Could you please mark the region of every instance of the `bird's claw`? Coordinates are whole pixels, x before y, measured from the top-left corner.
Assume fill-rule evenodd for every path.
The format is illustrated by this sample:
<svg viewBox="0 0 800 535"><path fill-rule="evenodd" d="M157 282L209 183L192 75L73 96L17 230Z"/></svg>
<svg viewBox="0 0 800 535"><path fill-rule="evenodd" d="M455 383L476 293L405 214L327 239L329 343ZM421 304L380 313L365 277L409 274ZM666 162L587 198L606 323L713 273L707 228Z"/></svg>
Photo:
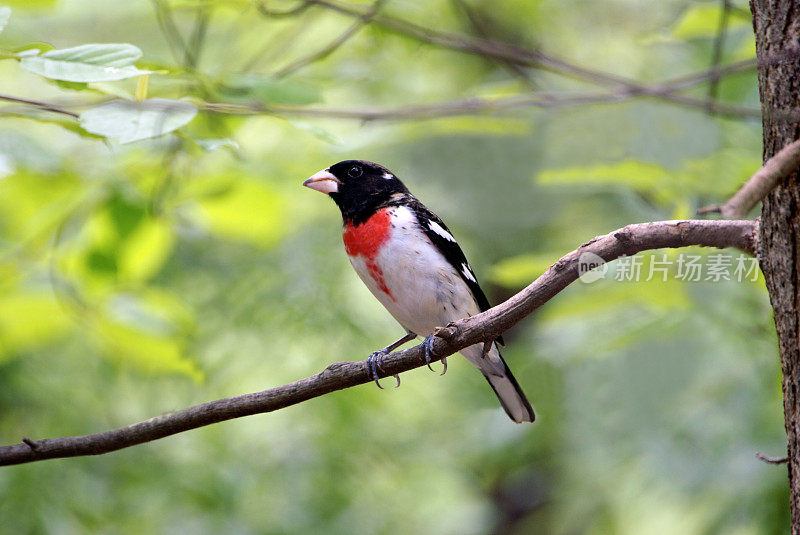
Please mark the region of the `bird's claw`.
<svg viewBox="0 0 800 535"><path fill-rule="evenodd" d="M383 373L384 371L381 364L383 359L389 352L385 350L380 350L372 353L367 360L367 369L368 373L373 379L376 385L381 389L383 389L379 382L378 370ZM396 374L393 376L396 380L395 388L400 387L400 380L399 375Z"/></svg>
<svg viewBox="0 0 800 535"><path fill-rule="evenodd" d="M422 344L424 351L425 360L426 364L431 371L435 371L431 366L433 351L433 341L435 336L434 332L424 339ZM444 375L447 370L447 362L446 357L441 359L443 366L443 370L440 375Z"/></svg>

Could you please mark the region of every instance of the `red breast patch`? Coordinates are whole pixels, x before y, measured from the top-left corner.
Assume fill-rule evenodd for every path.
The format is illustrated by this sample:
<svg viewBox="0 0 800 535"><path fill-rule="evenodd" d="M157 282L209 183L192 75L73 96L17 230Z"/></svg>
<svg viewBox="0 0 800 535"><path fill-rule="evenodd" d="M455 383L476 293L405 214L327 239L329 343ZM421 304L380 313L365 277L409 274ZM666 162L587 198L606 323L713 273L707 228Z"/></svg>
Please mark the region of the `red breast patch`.
<svg viewBox="0 0 800 535"><path fill-rule="evenodd" d="M368 272L376 283L379 289L394 299L385 282L382 271L376 262L376 257L382 245L389 239L391 232L390 215L387 208L378 211L365 222L355 226L348 222L344 227L343 238L346 251L349 256L361 256L365 259Z"/></svg>

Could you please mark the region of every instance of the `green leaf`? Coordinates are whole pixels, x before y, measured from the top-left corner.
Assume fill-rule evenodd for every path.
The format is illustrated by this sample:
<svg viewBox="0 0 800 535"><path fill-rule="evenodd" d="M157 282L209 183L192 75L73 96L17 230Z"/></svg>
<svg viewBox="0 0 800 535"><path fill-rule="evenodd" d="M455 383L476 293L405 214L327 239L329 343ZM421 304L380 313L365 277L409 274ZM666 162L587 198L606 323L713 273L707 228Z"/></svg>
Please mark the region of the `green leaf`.
<svg viewBox="0 0 800 535"><path fill-rule="evenodd" d="M0 7L0 33L4 29L8 22L10 18L11 14L11 9L8 7Z"/></svg>
<svg viewBox="0 0 800 535"><path fill-rule="evenodd" d="M0 296L0 361L9 356L19 352L34 350L45 346L64 334L69 327L71 323L63 308L50 293L43 293L27 291L20 291Z"/></svg>
<svg viewBox="0 0 800 535"><path fill-rule="evenodd" d="M5 4L21 9L29 9L34 10L52 7L56 4L57 0L4 0L4 4Z"/></svg>
<svg viewBox="0 0 800 535"><path fill-rule="evenodd" d="M673 174L660 165L631 159L609 164L602 164L584 167L571 167L560 169L543 171L538 176L538 183L549 185L582 184L620 185L637 189L649 189L660 184L667 184L671 182Z"/></svg>
<svg viewBox="0 0 800 535"><path fill-rule="evenodd" d="M158 317L153 322L143 321L139 314L148 312L146 308L139 308L135 314L124 314L117 305L112 318L102 318L96 322L94 334L109 358L123 363L132 365L141 370L153 374L169 374L173 373L186 375L198 381L203 380L203 374L196 361L189 356L186 347L186 341L182 336L162 332L156 328Z"/></svg>
<svg viewBox="0 0 800 535"><path fill-rule="evenodd" d="M199 201L200 213L200 224L204 226L211 232L225 238L248 242L261 247L272 247L286 233L285 221L287 201L280 193L256 180L239 176L222 175L208 178L193 186L203 190L206 195Z"/></svg>
<svg viewBox="0 0 800 535"><path fill-rule="evenodd" d="M527 285L538 277L548 269L550 265L558 259L560 255L556 253L548 254L525 254L503 259L492 267L489 276L490 281L496 284L507 287L517 287Z"/></svg>
<svg viewBox="0 0 800 535"><path fill-rule="evenodd" d="M48 43L40 42L33 42L17 47L11 48L11 51L17 55L18 57L35 56L54 49L54 47Z"/></svg>
<svg viewBox="0 0 800 535"><path fill-rule="evenodd" d="M672 37L683 40L688 40L713 37L718 33L722 10L720 3L711 3L695 5L686 10L672 28ZM729 13L727 30L741 29L749 26L748 22L738 17L733 13Z"/></svg>
<svg viewBox="0 0 800 535"><path fill-rule="evenodd" d="M238 101L257 100L262 102L299 105L316 103L321 101L321 95L318 89L313 85L299 81L268 78L255 75L230 75L224 79L220 86L219 91L231 101Z"/></svg>
<svg viewBox="0 0 800 535"><path fill-rule="evenodd" d="M134 66L134 62L142 56L141 49L129 44L124 44L106 43L108 44L88 44L72 48L51 50L38 56L26 57L20 61L21 66L30 71L48 78L73 82L94 82L120 80L149 73L152 71L140 70Z"/></svg>
<svg viewBox="0 0 800 535"><path fill-rule="evenodd" d="M147 280L158 272L166 261L173 248L174 240L174 234L170 225L161 219L148 218L140 222L118 249L118 275L123 280Z"/></svg>
<svg viewBox="0 0 800 535"><path fill-rule="evenodd" d="M122 144L159 136L171 132L189 123L197 115L197 107L189 102L157 98L153 98L140 102L121 100L116 100L102 104L86 111L81 114L79 120L82 127L89 132L116 139Z"/></svg>

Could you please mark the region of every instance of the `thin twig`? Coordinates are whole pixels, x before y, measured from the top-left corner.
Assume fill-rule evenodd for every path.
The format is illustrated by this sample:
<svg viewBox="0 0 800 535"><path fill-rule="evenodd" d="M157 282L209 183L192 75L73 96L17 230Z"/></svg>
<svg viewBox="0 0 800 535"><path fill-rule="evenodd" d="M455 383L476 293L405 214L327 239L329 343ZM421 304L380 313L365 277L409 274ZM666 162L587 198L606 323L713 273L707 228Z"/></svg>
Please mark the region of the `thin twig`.
<svg viewBox="0 0 800 535"><path fill-rule="evenodd" d="M759 459L767 463L772 464L784 464L788 462L788 456L777 457L773 457L764 455L758 452L754 455Z"/></svg>
<svg viewBox="0 0 800 535"><path fill-rule="evenodd" d="M782 178L797 170L800 165L800 140L796 140L783 148L771 158L765 162L727 202L721 205L714 205L702 208L697 211L698 214L719 213L725 218L742 218L775 187Z"/></svg>
<svg viewBox="0 0 800 535"><path fill-rule="evenodd" d="M0 100L3 100L36 107L44 110L69 116L74 118L78 118L79 114L56 106L52 104L44 102L31 100L13 96L0 94Z"/></svg>
<svg viewBox="0 0 800 535"><path fill-rule="evenodd" d="M596 237L560 259L526 288L505 302L482 313L450 324L438 330L432 341L431 350L440 360L468 346L494 339L539 308L578 278L581 254L593 253L607 262L623 256L631 256L645 250L691 246L734 247L753 253L758 222L754 221L702 220L652 222L629 225L603 236ZM318 374L295 382L256 393L221 399L160 416L130 426L88 435L36 440L35 449L25 443L0 447L0 465L19 464L47 459L102 454L230 419L278 410L332 392L373 381L366 361L334 363ZM379 377L391 376L426 365L422 345L392 353L383 359Z"/></svg>
<svg viewBox="0 0 800 535"><path fill-rule="evenodd" d="M698 85L707 81L717 81L724 77L733 74L737 74L755 69L761 64L754 58L732 62L723 66L716 66L706 70L688 74L665 81L663 85L667 86L674 90L686 89Z"/></svg>
<svg viewBox="0 0 800 535"><path fill-rule="evenodd" d="M721 0L722 6L717 34L714 43L711 64L711 70L718 67L722 58L730 13L731 9L731 5L730 0ZM719 78L710 80L708 98L712 101L716 101L718 92Z"/></svg>
<svg viewBox="0 0 800 535"><path fill-rule="evenodd" d="M181 35L173 18L169 6L164 3L164 0L151 0L155 10L157 22L161 28L176 62L181 62L182 58L190 54L188 48Z"/></svg>
<svg viewBox="0 0 800 535"><path fill-rule="evenodd" d="M492 38L490 29L493 21L484 13L479 13L477 9L472 7L464 0L452 0L452 2L457 9L464 14L472 29L479 37L486 38ZM502 67L532 90L536 90L537 88L530 75L521 66L505 61L500 61Z"/></svg>
<svg viewBox="0 0 800 535"><path fill-rule="evenodd" d="M207 33L210 16L210 8L202 7L198 7L194 29L188 45L185 51L183 63L189 71L194 71L198 65Z"/></svg>
<svg viewBox="0 0 800 535"><path fill-rule="evenodd" d="M376 0L370 9L361 16L336 38L319 50L301 58L278 70L274 75L277 79L293 73L312 63L326 58L353 36L362 28L369 23L374 16L382 7L386 0Z"/></svg>
<svg viewBox="0 0 800 535"><path fill-rule="evenodd" d="M256 6L259 12L264 16L272 18L279 18L290 17L298 15L306 10L315 3L313 0L305 0L301 2L293 8L281 11L282 10L275 10L271 9L266 6L267 2L264 0L256 2Z"/></svg>

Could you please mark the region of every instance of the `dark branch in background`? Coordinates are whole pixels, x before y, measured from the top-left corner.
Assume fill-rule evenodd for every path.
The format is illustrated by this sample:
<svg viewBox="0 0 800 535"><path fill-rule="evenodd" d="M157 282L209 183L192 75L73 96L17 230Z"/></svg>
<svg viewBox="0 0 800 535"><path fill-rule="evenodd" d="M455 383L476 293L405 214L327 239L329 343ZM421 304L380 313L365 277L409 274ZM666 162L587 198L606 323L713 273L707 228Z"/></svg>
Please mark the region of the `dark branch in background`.
<svg viewBox="0 0 800 535"><path fill-rule="evenodd" d="M27 106L32 106L43 110L70 116L77 119L80 114L58 107L53 104L6 95L0 94L0 100L3 100L20 104L23 104Z"/></svg>
<svg viewBox="0 0 800 535"><path fill-rule="evenodd" d="M270 106L258 104L246 105L207 102L200 105L204 110L217 113L250 115L263 114L325 118L354 119L363 121L425 119L469 115L529 107L554 108L578 105L604 103L619 103L644 95L640 91L623 88L615 91L571 93L542 93L516 96L494 99L472 98L432 104L389 107L340 108L307 106ZM761 119L761 111L752 108L718 103L675 95L669 99L676 103L733 118L756 120ZM663 89L650 87L650 90L660 91Z"/></svg>
<svg viewBox="0 0 800 535"><path fill-rule="evenodd" d="M641 96L648 96L691 107L699 108L709 113L731 117L760 118L760 111L752 108L715 102L711 100L676 94L677 90L687 88L707 80L717 80L722 76L743 70L749 70L756 66L755 60L738 62L722 69L713 68L700 76L690 75L676 79L674 87L667 82L660 84L648 84L629 78L577 65L543 52L485 38L463 35L436 30L380 13L371 13L370 22L388 30L430 44L494 60L509 67L528 67L546 70L599 85L618 89L606 97L603 101L614 101ZM363 20L370 13L350 5L332 0L307 0L294 9L300 12L313 5ZM397 109L383 112L368 111L362 114L364 120L389 119L420 116L420 110L409 109L405 111ZM434 116L462 115L460 102L449 105ZM473 110L494 109L494 104L488 104ZM323 116L313 112L307 115ZM350 114L348 118L361 118ZM339 113L330 116L340 117Z"/></svg>
<svg viewBox="0 0 800 535"><path fill-rule="evenodd" d="M271 106L259 104L247 105L209 102L201 103L200 107L206 111L225 114L248 115L262 114L327 118L355 119L363 121L424 119L486 113L529 107L552 108L601 103L619 103L643 96L665 94L702 83L708 80L743 71L754 67L756 62L744 61L713 70L694 73L637 89L625 87L608 91L584 92L541 92L496 99L471 98L426 105L401 106L390 108L342 108L303 106ZM744 119L761 119L761 112L757 109L708 101L680 95L672 95L670 99L676 103L733 118ZM31 105L78 117L75 113L60 108L55 104L30 101L13 97L0 95L0 99ZM106 100L83 104L83 106L98 105Z"/></svg>
<svg viewBox="0 0 800 535"><path fill-rule="evenodd" d="M189 43L184 52L184 57L183 62L189 71L193 71L197 68L207 32L210 15L210 8L198 7L196 17L195 26L191 37Z"/></svg>
<svg viewBox="0 0 800 535"><path fill-rule="evenodd" d="M151 0L156 14L157 21L160 26L170 48L172 54L176 62L180 63L182 59L191 55L186 44L183 39L172 16L171 9L165 4L164 0Z"/></svg>
<svg viewBox="0 0 800 535"><path fill-rule="evenodd" d="M576 65L546 53L488 39L467 36L431 29L400 19L382 14L376 14L372 19L373 23L400 34L431 44L497 60L505 63L547 70L605 86L622 86L637 94L648 95L679 103L702 107L713 113L721 112L709 101L674 95L671 91L654 90L642 82L622 76ZM307 0L308 3L354 17L362 16L362 10L334 0Z"/></svg>
<svg viewBox="0 0 800 535"><path fill-rule="evenodd" d="M433 340L433 352L438 360L471 345L492 340L540 307L577 279L579 275L579 259L583 253L593 253L608 262L620 257L634 255L644 250L691 246L734 247L753 253L758 222L722 220L709 221L688 220L644 223L629 225L606 235L597 237L563 257L526 288L505 302L480 314L448 325L438 330ZM24 439L22 443L0 447L0 465L17 464L47 459L102 454L226 420L281 409L335 391L373 381L365 361L334 363L318 374L305 379L259 392L209 402L128 426L95 434L38 440ZM392 353L384 359L381 378L426 365L421 345L406 350Z"/></svg>
<svg viewBox="0 0 800 535"><path fill-rule="evenodd" d="M714 205L702 208L697 211L698 214L719 213L725 218L738 218L743 217L775 187L782 178L795 171L800 165L800 140L796 140L782 149L771 158L725 203L721 205Z"/></svg>
<svg viewBox="0 0 800 535"><path fill-rule="evenodd" d="M722 7L717 35L715 39L712 55L711 68L713 69L719 66L724 49L724 45L731 8L730 0L721 0ZM716 101L718 92L718 85L719 79L710 80L709 88L709 92L708 96L711 101Z"/></svg>
<svg viewBox="0 0 800 535"><path fill-rule="evenodd" d="M471 6L464 0L451 0L458 11L462 12L469 23L472 29L479 37L486 38L491 38L492 22L486 14ZM505 61L501 61L501 64L508 72L526 85L532 90L536 90L537 88L530 75L521 66Z"/></svg>
<svg viewBox="0 0 800 535"><path fill-rule="evenodd" d="M369 23L374 16L380 9L387 0L376 0L370 9L360 16L357 21L351 24L342 34L318 51L301 58L277 71L274 76L280 78L295 72L300 69L314 62L325 58L331 54L353 36L362 28Z"/></svg>
<svg viewBox="0 0 800 535"><path fill-rule="evenodd" d="M312 6L314 2L310 1L302 2L295 7L287 10L274 10L267 7L267 2L264 0L256 2L256 7L261 14L267 17L276 18L291 17L302 13Z"/></svg>
<svg viewBox="0 0 800 535"><path fill-rule="evenodd" d="M435 45L496 60L510 67L524 66L548 70L608 87L605 92L535 93L497 99L474 98L427 105L415 105L390 108L336 108L225 104L204 102L201 107L209 112L246 115L259 114L356 119L364 121L383 120L400 120L456 116L530 107L550 108L607 102L623 102L637 97L648 96L732 118L761 119L761 112L755 109L675 93L708 81L714 81L726 76L755 68L756 60L747 60L697 73L693 73L659 83L648 84L616 75L579 66L544 53L505 43L430 29L377 12L378 5L367 11L330 0L307 0L290 10L276 12L267 8L264 1L256 4L261 13L270 17L294 16L304 12L311 6L319 6L359 19L346 32L322 50L284 68L280 74L286 74L325 56L343 43L365 24L373 23L395 32ZM161 0L152 0L165 35L178 56L190 60L185 66L190 72L197 59L190 55L170 13ZM200 41L205 32L204 14L199 12L195 35ZM38 103L43 109L75 115L54 105ZM759 60L759 64L785 61L791 58L778 57ZM786 110L787 121L799 115L797 110ZM9 98L15 102L26 103L25 99ZM200 92L206 92L200 83Z"/></svg>

